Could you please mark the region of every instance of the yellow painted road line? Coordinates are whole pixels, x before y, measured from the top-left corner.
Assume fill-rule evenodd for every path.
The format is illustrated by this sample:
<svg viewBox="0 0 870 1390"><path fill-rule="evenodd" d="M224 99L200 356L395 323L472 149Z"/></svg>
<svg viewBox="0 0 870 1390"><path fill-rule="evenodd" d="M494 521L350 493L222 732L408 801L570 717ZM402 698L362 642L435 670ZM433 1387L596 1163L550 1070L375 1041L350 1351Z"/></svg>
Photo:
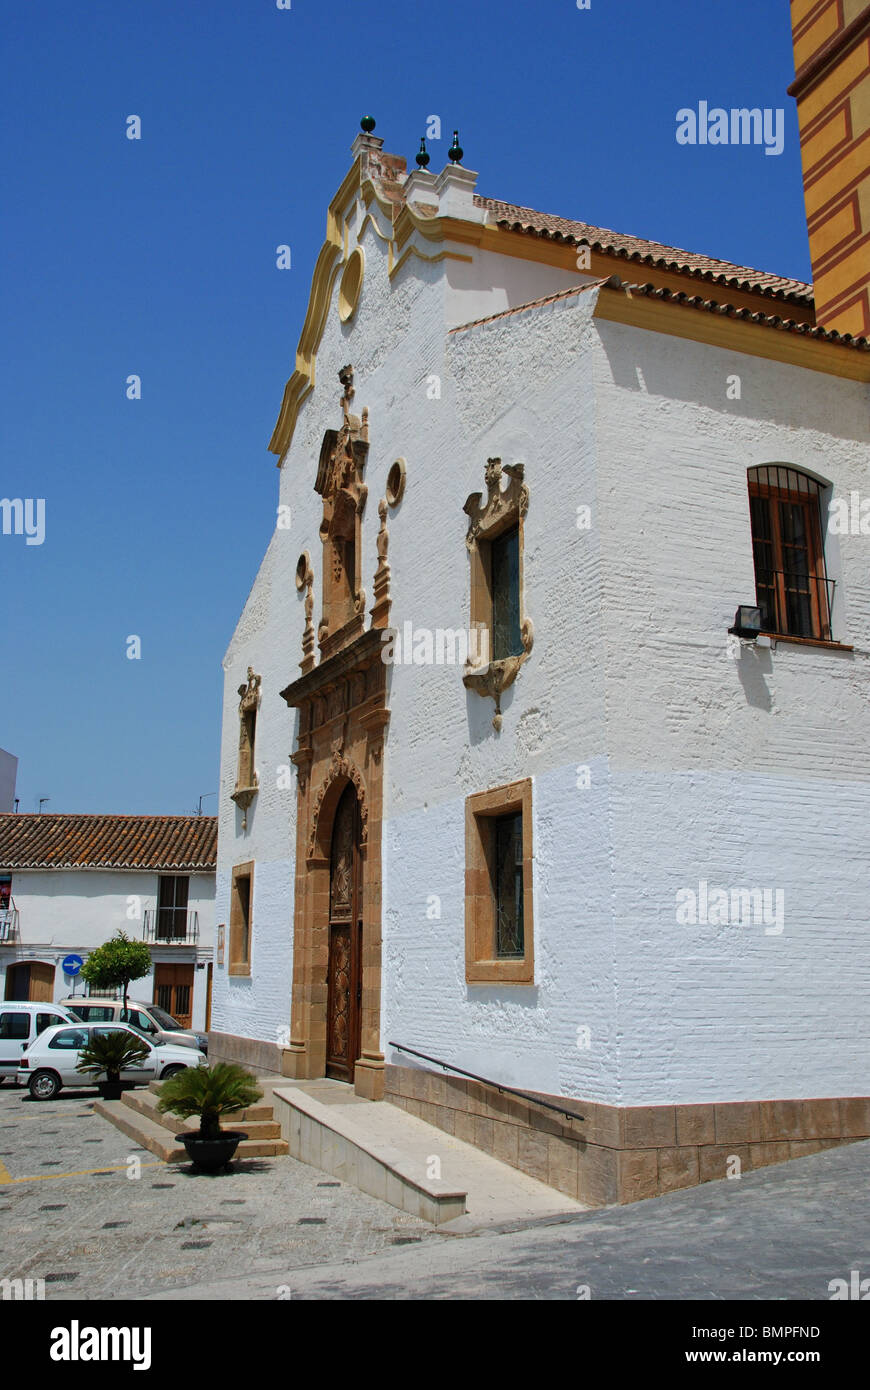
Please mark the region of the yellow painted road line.
<svg viewBox="0 0 870 1390"><path fill-rule="evenodd" d="M111 1167L95 1168L59 1174L36 1175L31 1177L12 1178L3 1164L0 1161L0 1183L22 1183L36 1181L44 1181L107 1172L121 1172L126 1171L128 1164L116 1165ZM162 1160L141 1164L142 1169L157 1166L165 1166Z"/></svg>

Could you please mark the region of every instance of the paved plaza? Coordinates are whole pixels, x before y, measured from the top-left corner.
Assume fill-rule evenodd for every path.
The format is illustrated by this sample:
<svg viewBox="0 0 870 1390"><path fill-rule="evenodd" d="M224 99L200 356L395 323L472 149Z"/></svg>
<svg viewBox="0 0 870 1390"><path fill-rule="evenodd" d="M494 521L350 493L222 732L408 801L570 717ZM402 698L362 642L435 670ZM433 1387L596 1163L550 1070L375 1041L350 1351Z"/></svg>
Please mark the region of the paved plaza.
<svg viewBox="0 0 870 1390"><path fill-rule="evenodd" d="M244 1160L229 1174L209 1177L161 1163L93 1112L94 1092L68 1093L45 1105L6 1084L0 1091L0 1278L44 1279L46 1299L404 1299L829 1300L831 1280L870 1277L870 1142L858 1143L633 1205L573 1215L565 1219L473 1234L445 1234L290 1157Z"/></svg>

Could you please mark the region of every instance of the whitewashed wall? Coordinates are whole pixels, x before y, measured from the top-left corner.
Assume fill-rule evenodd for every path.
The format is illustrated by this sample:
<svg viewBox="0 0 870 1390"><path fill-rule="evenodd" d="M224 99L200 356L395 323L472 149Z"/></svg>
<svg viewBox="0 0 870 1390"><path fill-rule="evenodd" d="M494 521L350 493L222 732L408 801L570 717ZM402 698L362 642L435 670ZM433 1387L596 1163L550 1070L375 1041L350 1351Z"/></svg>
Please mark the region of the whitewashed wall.
<svg viewBox="0 0 870 1390"><path fill-rule="evenodd" d="M780 644L774 654L746 650L738 663L726 656L726 632L738 603L755 600L745 469L784 460L869 496L866 386L592 319L596 290L447 336L444 328L511 303L564 287L564 276L499 274L490 257L479 278L413 259L389 282L384 244L369 225L363 232L367 271L359 309L348 326L331 311L317 360L317 386L303 407L281 478L280 500L294 509L291 530L276 532L228 652L222 758L217 921L228 921L231 865L254 859L252 979L215 974L213 1027L272 1042L290 1020L296 775L286 776L296 726L278 691L298 675L304 611L292 577L300 550L309 549L315 572L315 625L321 598L320 500L312 487L323 431L340 423L338 369L354 363L357 411L370 412L369 499L363 526L363 574L370 607L378 502L394 457L408 460L406 498L389 517L394 625L451 629L469 623L465 497L482 489L486 457L524 462L531 499L525 526L526 606L535 626L535 650L503 702L504 730L491 730L492 703L465 691L458 667L392 667L385 787L383 1047L393 1040L511 1084L624 1104L864 1093L862 1017L870 729L865 665L870 631L866 538L841 538L830 571L841 575L841 637L857 647L854 656ZM464 798L522 775L534 778L536 984L532 986L468 986L464 978ZM703 877L726 886L782 887L786 895L785 931L688 929L675 923L675 894ZM264 679L256 748L260 787L245 834L232 801L238 739L237 692L249 663ZM724 377L743 374L742 400L726 401ZM592 529L577 529L577 507L592 507Z"/></svg>

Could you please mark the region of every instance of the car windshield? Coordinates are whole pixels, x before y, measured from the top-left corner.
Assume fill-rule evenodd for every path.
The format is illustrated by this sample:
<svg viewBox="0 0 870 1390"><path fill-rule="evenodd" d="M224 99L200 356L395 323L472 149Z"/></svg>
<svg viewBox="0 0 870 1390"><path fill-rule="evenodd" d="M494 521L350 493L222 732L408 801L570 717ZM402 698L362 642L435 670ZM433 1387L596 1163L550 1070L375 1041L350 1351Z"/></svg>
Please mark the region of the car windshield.
<svg viewBox="0 0 870 1390"><path fill-rule="evenodd" d="M184 1031L181 1024L165 1011L158 1007L151 1005L149 1013L162 1030L177 1031Z"/></svg>

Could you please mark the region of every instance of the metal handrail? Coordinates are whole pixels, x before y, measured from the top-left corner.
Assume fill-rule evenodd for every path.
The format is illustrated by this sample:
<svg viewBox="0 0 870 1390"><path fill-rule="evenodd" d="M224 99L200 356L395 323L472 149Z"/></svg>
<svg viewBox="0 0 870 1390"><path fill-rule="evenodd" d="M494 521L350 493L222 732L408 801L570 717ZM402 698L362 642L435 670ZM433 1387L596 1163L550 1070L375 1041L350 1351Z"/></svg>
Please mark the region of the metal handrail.
<svg viewBox="0 0 870 1390"><path fill-rule="evenodd" d="M434 1063L442 1068L496 1089L500 1093L510 1094L526 1100L534 1104L566 1116L574 1120L584 1121L585 1117L565 1108L543 1100L536 1096L491 1079L485 1078L423 1053L391 1041L387 1044L399 1052L417 1057Z"/></svg>
<svg viewBox="0 0 870 1390"><path fill-rule="evenodd" d="M762 631L784 636L799 636L820 640L831 640L831 619L836 585L836 581L825 576L770 568L756 563L756 588L757 602L762 610ZM810 611L790 623L788 610L789 602L806 602ZM772 595L772 604L765 598L765 594ZM772 626L765 624L765 617L772 620ZM811 631L796 631L807 626Z"/></svg>

